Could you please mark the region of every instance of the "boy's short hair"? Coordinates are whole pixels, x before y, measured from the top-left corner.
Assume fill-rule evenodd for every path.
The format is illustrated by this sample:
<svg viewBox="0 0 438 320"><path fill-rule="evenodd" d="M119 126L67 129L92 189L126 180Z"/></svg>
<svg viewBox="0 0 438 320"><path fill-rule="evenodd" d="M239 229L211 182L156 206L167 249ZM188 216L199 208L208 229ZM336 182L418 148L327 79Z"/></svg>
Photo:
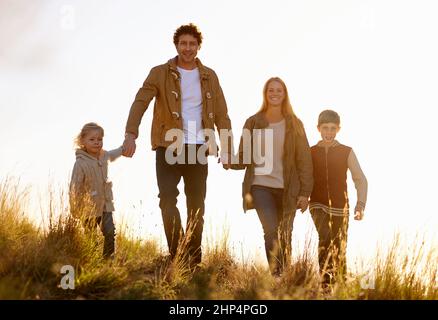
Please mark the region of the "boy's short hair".
<svg viewBox="0 0 438 320"><path fill-rule="evenodd" d="M338 113L332 110L325 110L321 112L318 118L318 126L319 126L325 123L334 123L339 126L340 126L340 117Z"/></svg>
<svg viewBox="0 0 438 320"><path fill-rule="evenodd" d="M181 25L175 32L173 37L173 41L175 45L178 45L179 37L184 34L189 34L196 38L198 42L198 45L201 46L203 37L197 26L192 23L191 23L187 25Z"/></svg>

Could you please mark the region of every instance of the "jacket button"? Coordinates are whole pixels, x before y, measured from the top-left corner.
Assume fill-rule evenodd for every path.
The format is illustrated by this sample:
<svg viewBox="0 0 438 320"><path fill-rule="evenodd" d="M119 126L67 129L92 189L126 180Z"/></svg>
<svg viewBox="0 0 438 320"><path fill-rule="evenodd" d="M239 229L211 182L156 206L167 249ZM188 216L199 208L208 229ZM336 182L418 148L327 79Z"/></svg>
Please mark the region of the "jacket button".
<svg viewBox="0 0 438 320"><path fill-rule="evenodd" d="M177 73L173 72L170 73L174 76L174 77L176 81L179 77L179 75Z"/></svg>
<svg viewBox="0 0 438 320"><path fill-rule="evenodd" d="M211 95L209 91L208 93L207 91L206 96L208 99L211 99Z"/></svg>
<svg viewBox="0 0 438 320"><path fill-rule="evenodd" d="M209 115L208 115L210 119L213 119L213 113L209 113Z"/></svg>
<svg viewBox="0 0 438 320"><path fill-rule="evenodd" d="M178 112L172 112L172 114L176 119L180 119L178 118L180 117Z"/></svg>

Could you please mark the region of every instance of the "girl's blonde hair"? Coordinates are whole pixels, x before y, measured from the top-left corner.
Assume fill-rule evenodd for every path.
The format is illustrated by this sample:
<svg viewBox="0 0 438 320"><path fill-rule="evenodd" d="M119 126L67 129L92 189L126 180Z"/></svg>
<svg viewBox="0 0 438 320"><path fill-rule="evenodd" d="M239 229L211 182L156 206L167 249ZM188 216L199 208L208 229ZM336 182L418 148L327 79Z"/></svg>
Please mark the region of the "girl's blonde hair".
<svg viewBox="0 0 438 320"><path fill-rule="evenodd" d="M293 110L289 97L287 88L283 80L278 77L273 77L268 79L264 86L263 91L263 103L258 113L266 112L268 108L268 104L267 95L268 86L271 82L275 81L281 84L285 93L285 97L282 104L281 109L282 113L284 117L288 116L292 116L292 121L293 131L295 135L304 136L304 127L301 120L296 116Z"/></svg>
<svg viewBox="0 0 438 320"><path fill-rule="evenodd" d="M84 144L83 146L82 139L91 131L99 130L102 135L103 138L104 134L104 129L96 123L92 122L85 124L82 128L80 132L76 137L74 141L74 142L76 149L84 149Z"/></svg>

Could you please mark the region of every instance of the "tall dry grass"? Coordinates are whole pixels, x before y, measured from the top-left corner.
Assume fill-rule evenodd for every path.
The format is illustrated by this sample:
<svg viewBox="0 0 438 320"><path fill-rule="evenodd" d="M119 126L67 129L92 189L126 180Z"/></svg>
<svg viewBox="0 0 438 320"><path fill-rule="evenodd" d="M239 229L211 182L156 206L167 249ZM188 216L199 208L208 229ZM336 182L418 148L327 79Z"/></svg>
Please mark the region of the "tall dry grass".
<svg viewBox="0 0 438 320"><path fill-rule="evenodd" d="M329 294L320 290L318 268L313 257L309 255L310 247L300 256L296 258L280 279L271 276L267 267L248 262L238 263L230 252L227 229L222 231L222 237L215 242L211 241L204 250L203 263L195 271L187 265L185 254L190 231L182 238L177 257L172 260L160 250L156 242L137 239L127 235L126 225L117 226L116 253L114 260L103 260L102 255L103 238L98 229L90 233L84 232L80 221L72 218L63 204L65 200L62 192L51 194L46 214L48 220L45 227L38 228L27 218L27 189L21 187L19 180L7 178L0 182L0 299L434 299L438 298L437 278L438 256L434 245L420 240L411 245L403 243L401 235L397 236L388 250L377 250L375 259L369 267L373 273L373 286L363 288L364 274L349 273L346 280L340 279ZM65 290L60 287L62 275L60 271L63 265L72 265L75 271L75 290Z"/></svg>

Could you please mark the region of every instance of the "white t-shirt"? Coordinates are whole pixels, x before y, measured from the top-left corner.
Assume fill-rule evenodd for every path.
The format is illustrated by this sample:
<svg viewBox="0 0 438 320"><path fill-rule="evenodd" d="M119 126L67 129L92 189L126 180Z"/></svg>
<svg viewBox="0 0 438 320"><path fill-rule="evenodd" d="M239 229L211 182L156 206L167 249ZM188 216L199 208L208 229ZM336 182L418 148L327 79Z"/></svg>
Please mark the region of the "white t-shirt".
<svg viewBox="0 0 438 320"><path fill-rule="evenodd" d="M202 132L202 98L200 76L198 68L192 70L188 70L177 67L178 70L181 76L181 83L180 81L182 100L182 114L184 137L184 143L195 144L201 144L205 143L205 138Z"/></svg>
<svg viewBox="0 0 438 320"><path fill-rule="evenodd" d="M280 122L270 123L267 128L261 129L259 134L255 136L254 151L256 162L261 163L262 161L258 161L258 156L264 162L260 165L255 165L255 173L252 185L260 185L275 188L284 188L283 169L283 160L286 124L285 119L282 119Z"/></svg>

